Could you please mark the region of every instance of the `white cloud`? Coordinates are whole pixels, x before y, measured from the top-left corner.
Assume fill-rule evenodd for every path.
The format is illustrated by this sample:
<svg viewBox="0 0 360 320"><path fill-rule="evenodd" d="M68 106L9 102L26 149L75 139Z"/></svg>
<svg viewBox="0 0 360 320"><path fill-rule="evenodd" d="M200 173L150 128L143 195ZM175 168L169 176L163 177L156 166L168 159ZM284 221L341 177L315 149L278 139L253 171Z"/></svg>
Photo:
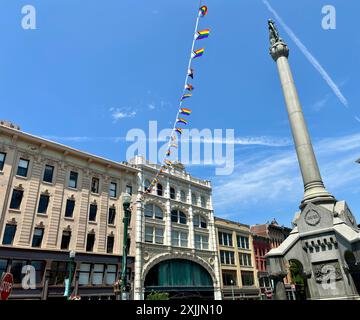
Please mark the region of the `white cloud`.
<svg viewBox="0 0 360 320"><path fill-rule="evenodd" d="M213 178L213 195L215 208L224 213L234 209L234 202L239 209L245 210L255 205L269 205L271 215L278 208L280 203L295 204L299 203L303 194L303 184L294 148L278 149L273 148L246 155L240 155L240 160L235 160L236 166L233 174L225 178ZM360 180L360 166L354 161L359 158L360 150L360 134L355 134L342 137L322 139L313 145L318 159L323 179L328 190L336 196L336 192L360 192L358 184ZM231 201L228 200L231 194Z"/></svg>
<svg viewBox="0 0 360 320"><path fill-rule="evenodd" d="M115 122L121 119L127 118L131 118L136 116L137 112L129 109L130 108L110 108L109 110L114 121Z"/></svg>
<svg viewBox="0 0 360 320"><path fill-rule="evenodd" d="M147 105L149 106L147 107L151 110L154 110L155 109L155 105L151 103Z"/></svg>

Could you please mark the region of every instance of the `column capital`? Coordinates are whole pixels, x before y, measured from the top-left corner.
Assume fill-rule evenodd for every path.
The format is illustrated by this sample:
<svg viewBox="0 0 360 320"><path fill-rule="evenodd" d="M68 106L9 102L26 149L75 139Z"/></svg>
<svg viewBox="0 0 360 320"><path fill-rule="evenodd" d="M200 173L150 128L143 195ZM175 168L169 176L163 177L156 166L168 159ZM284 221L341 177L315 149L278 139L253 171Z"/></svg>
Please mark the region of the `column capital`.
<svg viewBox="0 0 360 320"><path fill-rule="evenodd" d="M270 54L275 62L276 61L281 57L285 57L288 58L289 54L289 49L287 45L283 40L277 42L270 47Z"/></svg>

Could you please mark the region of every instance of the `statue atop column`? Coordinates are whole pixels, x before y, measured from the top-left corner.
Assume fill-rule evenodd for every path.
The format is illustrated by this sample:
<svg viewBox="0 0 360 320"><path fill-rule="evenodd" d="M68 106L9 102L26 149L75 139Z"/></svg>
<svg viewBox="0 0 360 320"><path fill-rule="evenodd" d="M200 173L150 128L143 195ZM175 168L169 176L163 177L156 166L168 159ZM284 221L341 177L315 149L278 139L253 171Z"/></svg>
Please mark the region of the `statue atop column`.
<svg viewBox="0 0 360 320"><path fill-rule="evenodd" d="M278 31L273 20L269 19L268 21L269 29L269 37L271 46L278 42L283 42L282 38L280 38Z"/></svg>

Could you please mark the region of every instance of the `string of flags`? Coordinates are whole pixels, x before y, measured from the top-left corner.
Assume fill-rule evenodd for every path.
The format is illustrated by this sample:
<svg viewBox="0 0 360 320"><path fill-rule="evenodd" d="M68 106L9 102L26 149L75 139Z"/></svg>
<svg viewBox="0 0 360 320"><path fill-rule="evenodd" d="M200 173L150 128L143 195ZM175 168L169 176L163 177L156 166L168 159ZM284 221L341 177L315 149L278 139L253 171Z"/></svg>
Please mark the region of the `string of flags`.
<svg viewBox="0 0 360 320"><path fill-rule="evenodd" d="M189 121L186 117L190 117L192 110L187 107L183 107L184 100L191 98L194 88L193 84L189 83L189 78L194 79L194 69L191 68L193 60L202 56L205 52L205 48L195 49L195 43L200 40L208 38L210 34L210 29L206 29L198 30L199 23L200 19L204 17L208 14L208 10L207 6L203 5L201 0L196 20L194 37L193 38L191 52L184 84L183 92L181 96L175 122L172 130L163 161L155 176L143 194L141 200L143 200L145 194L150 193L159 180L159 176L164 173L166 168L171 167L175 162L169 159L173 150L178 148L178 144L176 142L179 137L183 132L182 125L187 125Z"/></svg>

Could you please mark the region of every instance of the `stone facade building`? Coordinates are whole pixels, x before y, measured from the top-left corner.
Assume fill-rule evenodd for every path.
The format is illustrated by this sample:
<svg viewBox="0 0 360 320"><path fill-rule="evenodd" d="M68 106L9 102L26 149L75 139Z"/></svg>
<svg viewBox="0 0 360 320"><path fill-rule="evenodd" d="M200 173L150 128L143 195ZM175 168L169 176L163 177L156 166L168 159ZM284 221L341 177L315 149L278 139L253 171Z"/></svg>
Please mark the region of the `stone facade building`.
<svg viewBox="0 0 360 320"><path fill-rule="evenodd" d="M115 162L67 147L23 132L16 126L3 122L0 125L0 272L10 272L14 275L15 287L10 298L25 298L44 299L62 297L64 292L64 279L67 273L70 249L76 252L75 260L76 268L73 284L76 293L84 298L109 299L114 298L113 284L121 267L123 218L122 194L137 189L137 178L138 170L133 165ZM31 265L36 274L36 288L26 291L21 283L24 276L23 269L25 265ZM131 241L129 252L128 277L133 277L135 246L135 241ZM131 219L130 234L135 226L135 219Z"/></svg>
<svg viewBox="0 0 360 320"><path fill-rule="evenodd" d="M221 278L221 287L223 299L260 299L260 293L257 272L255 265L255 259L253 247L253 238L249 228L251 226L215 217L215 223L218 245L218 253L220 258Z"/></svg>
<svg viewBox="0 0 360 320"><path fill-rule="evenodd" d="M136 215L136 242L134 299L144 299L152 290L169 293L170 297L177 298L177 297L217 299L221 299L219 266L218 261L211 190L211 183L191 176L180 163L164 171L152 192L146 195L143 203L138 200ZM139 196L143 193L149 186L159 167L138 156L130 162L140 169L139 175Z"/></svg>

